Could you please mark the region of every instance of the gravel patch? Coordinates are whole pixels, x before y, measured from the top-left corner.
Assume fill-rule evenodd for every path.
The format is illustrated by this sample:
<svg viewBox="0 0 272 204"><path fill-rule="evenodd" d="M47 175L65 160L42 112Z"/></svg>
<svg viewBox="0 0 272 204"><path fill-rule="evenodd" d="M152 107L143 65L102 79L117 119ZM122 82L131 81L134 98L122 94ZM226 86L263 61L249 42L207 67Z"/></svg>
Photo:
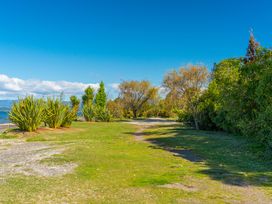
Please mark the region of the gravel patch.
<svg viewBox="0 0 272 204"><path fill-rule="evenodd" d="M135 139L138 141L147 142L144 137L144 130L150 127L158 125L172 125L177 124L179 123L172 120L169 120L161 118L148 118L150 119L140 120L135 120L127 122L124 123L126 123L135 125L139 126L139 127L138 131L134 133Z"/></svg>
<svg viewBox="0 0 272 204"><path fill-rule="evenodd" d="M142 126L146 126L145 127L149 126L162 125L172 125L177 124L179 123L172 120L169 120L161 118L148 118L150 119L142 120L135 120L127 122L126 123Z"/></svg>
<svg viewBox="0 0 272 204"><path fill-rule="evenodd" d="M53 146L45 143L37 142L26 142L22 140L14 139L2 139L0 142L0 180L5 177L9 175L22 174L28 176L46 176L44 177L53 176L61 176L72 172L77 165L72 163L68 163L61 165L49 165L45 163L41 163L42 160L51 158L55 155L60 154L66 149L62 146Z"/></svg>

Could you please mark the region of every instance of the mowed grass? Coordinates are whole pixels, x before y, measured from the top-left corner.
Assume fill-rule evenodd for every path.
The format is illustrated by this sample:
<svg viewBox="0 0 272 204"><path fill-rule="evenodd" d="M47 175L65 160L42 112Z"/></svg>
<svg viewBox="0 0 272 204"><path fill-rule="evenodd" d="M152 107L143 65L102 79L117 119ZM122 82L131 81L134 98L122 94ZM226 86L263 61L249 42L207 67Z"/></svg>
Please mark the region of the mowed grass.
<svg viewBox="0 0 272 204"><path fill-rule="evenodd" d="M271 196L271 169L269 164L261 161L247 150L250 146L245 140L231 136L183 129L175 126L149 128L145 132L145 138L154 144L136 141L132 135L137 129L129 124L113 122L115 123L75 123L70 131L42 132L27 138L28 142L35 141L66 145L66 151L61 155L57 155L51 159L47 159L42 162L63 163L70 162L77 163L78 166L73 173L60 177L39 177L16 175L0 181L0 203L231 203L235 201L247 202L251 201L257 203L258 201L267 202ZM184 157L174 156L170 150L183 150L189 150ZM202 160L197 162L188 160L194 154ZM178 184L183 185L166 188L162 186L166 184Z"/></svg>

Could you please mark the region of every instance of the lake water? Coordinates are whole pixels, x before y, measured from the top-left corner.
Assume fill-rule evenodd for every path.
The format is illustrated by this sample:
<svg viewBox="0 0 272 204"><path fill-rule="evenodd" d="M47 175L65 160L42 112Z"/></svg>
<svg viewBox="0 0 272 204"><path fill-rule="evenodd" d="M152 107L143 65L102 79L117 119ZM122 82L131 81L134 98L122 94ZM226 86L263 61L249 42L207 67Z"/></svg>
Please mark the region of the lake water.
<svg viewBox="0 0 272 204"><path fill-rule="evenodd" d="M0 111L0 124L9 122L8 117L8 112L4 111Z"/></svg>

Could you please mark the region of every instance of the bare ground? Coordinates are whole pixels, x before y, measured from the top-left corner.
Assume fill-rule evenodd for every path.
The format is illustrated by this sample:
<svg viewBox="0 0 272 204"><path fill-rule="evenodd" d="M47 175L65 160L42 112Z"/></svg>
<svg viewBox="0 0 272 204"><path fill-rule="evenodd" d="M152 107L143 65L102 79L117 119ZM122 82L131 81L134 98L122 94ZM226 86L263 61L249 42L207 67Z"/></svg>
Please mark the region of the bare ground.
<svg viewBox="0 0 272 204"><path fill-rule="evenodd" d="M20 139L0 139L0 176L1 180L11 175L22 174L28 176L34 175L35 176L46 176L44 177L53 176L61 176L68 173L72 172L77 165L72 163L68 163L60 165L54 165L43 162L40 161L51 158L55 155L60 154L65 150L65 146L60 146L52 145L40 142L26 142Z"/></svg>

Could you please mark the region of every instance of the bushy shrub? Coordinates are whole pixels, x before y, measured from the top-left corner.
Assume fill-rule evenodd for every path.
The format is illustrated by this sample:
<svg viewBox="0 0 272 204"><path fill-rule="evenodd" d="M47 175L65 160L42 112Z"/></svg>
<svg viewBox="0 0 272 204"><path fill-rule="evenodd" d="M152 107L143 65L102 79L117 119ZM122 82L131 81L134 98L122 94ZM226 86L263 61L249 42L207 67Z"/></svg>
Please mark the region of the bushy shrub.
<svg viewBox="0 0 272 204"><path fill-rule="evenodd" d="M113 118L122 119L124 116L124 112L122 104L120 99L118 98L114 100L109 100L107 103L107 108L112 116Z"/></svg>
<svg viewBox="0 0 272 204"><path fill-rule="evenodd" d="M108 110L104 108L96 107L95 110L95 121L100 122L110 122L112 118L112 116Z"/></svg>
<svg viewBox="0 0 272 204"><path fill-rule="evenodd" d="M95 113L93 105L90 105L87 104L83 105L83 107L82 112L84 117L86 121L92 121L95 116Z"/></svg>
<svg viewBox="0 0 272 204"><path fill-rule="evenodd" d="M193 119L191 115L187 112L181 109L177 109L173 111L176 113L176 114L178 118L177 121L180 122L181 122L187 125L192 125L193 123Z"/></svg>
<svg viewBox="0 0 272 204"><path fill-rule="evenodd" d="M44 114L45 120L44 120L46 124L47 125L51 128L58 128L62 126L69 126L71 120L73 120L73 115L72 115L68 105L63 104L63 103L60 98L55 99L51 98L48 98L45 105Z"/></svg>
<svg viewBox="0 0 272 204"><path fill-rule="evenodd" d="M10 111L9 116L10 121L11 121L18 126L20 130L24 131L28 131L30 132L35 131L39 127L43 120L44 106L44 101L41 99L36 99L32 96L27 96L27 97L23 99L19 99L18 102L15 102L12 107Z"/></svg>
<svg viewBox="0 0 272 204"><path fill-rule="evenodd" d="M70 99L71 106L71 110L73 115L72 114L73 120L75 120L76 122L78 115L78 113L80 105L80 99L75 96L71 96Z"/></svg>
<svg viewBox="0 0 272 204"><path fill-rule="evenodd" d="M77 116L76 117L75 111L73 107L71 108L70 109L69 105L65 105L65 109L64 113L65 111L64 117L62 122L61 127L69 127L71 126L73 121L76 120Z"/></svg>

